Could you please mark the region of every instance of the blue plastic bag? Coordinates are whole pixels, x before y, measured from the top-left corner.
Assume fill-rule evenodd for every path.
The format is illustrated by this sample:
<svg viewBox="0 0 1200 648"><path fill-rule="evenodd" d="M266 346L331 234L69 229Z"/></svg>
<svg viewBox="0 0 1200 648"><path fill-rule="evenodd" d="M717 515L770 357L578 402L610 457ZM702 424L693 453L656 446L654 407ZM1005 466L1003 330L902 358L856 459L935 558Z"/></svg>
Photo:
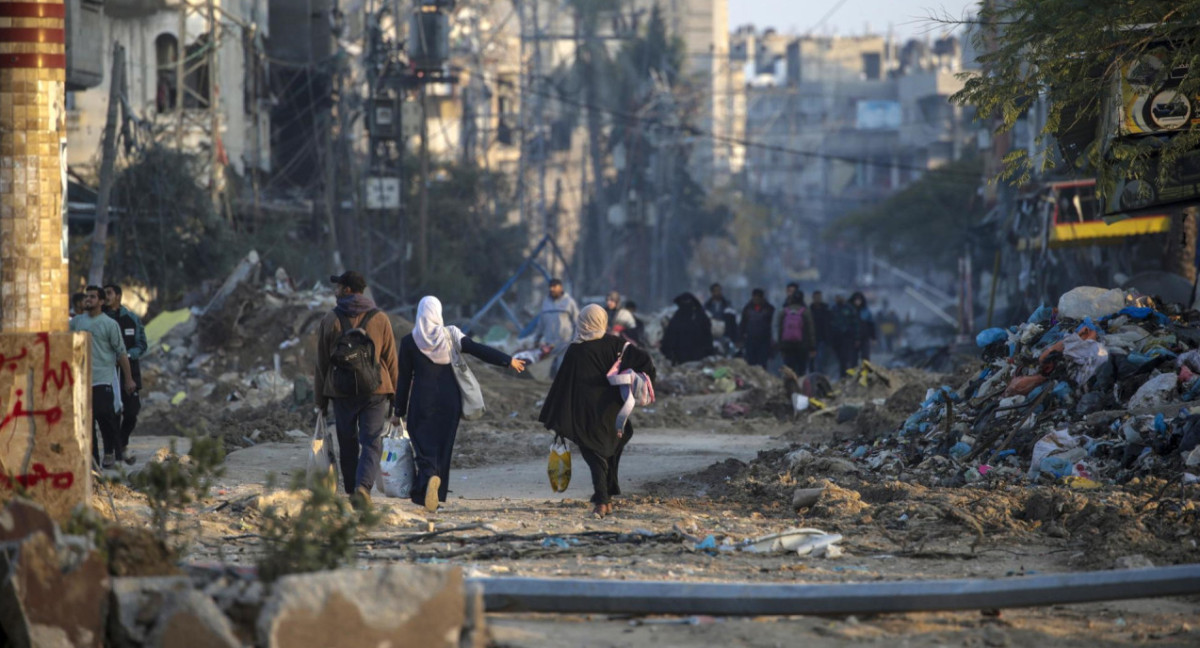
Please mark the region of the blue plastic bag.
<svg viewBox="0 0 1200 648"><path fill-rule="evenodd" d="M1007 340L1008 336L1006 329L993 327L980 332L976 338L976 343L979 348L985 348L993 344L1002 340Z"/></svg>
<svg viewBox="0 0 1200 648"><path fill-rule="evenodd" d="M1048 306L1043 304L1031 314L1026 323L1038 323L1049 322L1053 315L1053 309Z"/></svg>

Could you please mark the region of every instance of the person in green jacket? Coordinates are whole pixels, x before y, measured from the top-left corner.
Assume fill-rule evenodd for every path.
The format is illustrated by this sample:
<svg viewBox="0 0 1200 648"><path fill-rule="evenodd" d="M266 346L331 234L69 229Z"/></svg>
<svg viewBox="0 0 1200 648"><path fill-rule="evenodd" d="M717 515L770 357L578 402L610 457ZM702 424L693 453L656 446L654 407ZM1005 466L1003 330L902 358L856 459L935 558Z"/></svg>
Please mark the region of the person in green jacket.
<svg viewBox="0 0 1200 648"><path fill-rule="evenodd" d="M119 422L115 409L116 397L114 390L115 370L119 366L123 380L121 384L125 393L132 393L137 388L132 376L127 352L117 322L103 313L104 289L98 286L87 286L84 304L85 311L70 320L70 330L88 332L91 337L92 360L91 365L92 404L93 418L99 427L104 447L103 468L110 468L118 461L125 461L124 446L121 442ZM101 461L97 442L93 430L93 455L97 462Z"/></svg>

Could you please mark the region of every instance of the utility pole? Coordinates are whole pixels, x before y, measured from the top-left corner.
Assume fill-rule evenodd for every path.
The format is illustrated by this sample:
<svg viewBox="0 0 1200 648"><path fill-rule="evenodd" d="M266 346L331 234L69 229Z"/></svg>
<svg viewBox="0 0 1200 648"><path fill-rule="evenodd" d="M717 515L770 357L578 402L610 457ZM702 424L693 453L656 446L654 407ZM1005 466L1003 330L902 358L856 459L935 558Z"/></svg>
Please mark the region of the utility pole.
<svg viewBox="0 0 1200 648"><path fill-rule="evenodd" d="M535 104L533 118L538 132L537 147L538 169L537 202L537 214L543 234L556 241L556 232L551 231L546 201L547 139L552 131L545 122L545 92L539 91L534 100ZM544 85L544 77L542 53L543 34L539 14L540 0L533 0L533 9L532 13L534 36L531 87L538 87L540 91ZM552 267L554 262L553 247L548 245L547 249L548 267Z"/></svg>
<svg viewBox="0 0 1200 648"><path fill-rule="evenodd" d="M428 251L429 153L428 142L429 138L427 112L427 100L426 85L421 83L419 93L419 99L422 109L422 118L420 124L420 191L418 221L418 248L417 252L418 260L419 282L422 286L426 284L429 278Z"/></svg>
<svg viewBox="0 0 1200 648"><path fill-rule="evenodd" d="M330 109L324 134L324 207L329 236L332 268L335 273L343 272L344 268L340 252L336 211L339 207L337 199L335 135L335 129L339 131L338 124L340 112L342 68L341 23L339 4L338 0L333 0L331 11L335 25L332 32L334 43L334 53L330 84Z"/></svg>
<svg viewBox="0 0 1200 648"><path fill-rule="evenodd" d="M214 0L207 0L207 22L209 29L209 39L207 55L208 85L208 102L210 137L210 199L215 209L221 212L221 181L223 176L220 164L221 137L220 132L219 94L218 74L220 38L220 22L216 20Z"/></svg>
<svg viewBox="0 0 1200 648"><path fill-rule="evenodd" d="M186 91L186 55L187 51L186 44L188 6L186 2L178 11L176 66L175 110L176 112L175 147L177 151L182 151L184 141L184 123L185 119L184 104Z"/></svg>
<svg viewBox="0 0 1200 648"><path fill-rule="evenodd" d="M92 285L101 285L103 281L109 220L109 208L117 148L117 123L119 119L122 92L125 76L125 49L120 43L114 41L106 121L102 141L102 156L99 177L99 184L94 225L92 236L90 269L88 275L88 283Z"/></svg>
<svg viewBox="0 0 1200 648"><path fill-rule="evenodd" d="M518 154L518 166L515 192L519 210L519 220L522 225L528 226L528 209L526 191L527 149L526 140L529 120L526 102L530 80L526 66L527 34L526 10L525 5L527 0L513 0L517 12L519 36L518 75L518 86L520 101L520 120L518 136L519 149Z"/></svg>

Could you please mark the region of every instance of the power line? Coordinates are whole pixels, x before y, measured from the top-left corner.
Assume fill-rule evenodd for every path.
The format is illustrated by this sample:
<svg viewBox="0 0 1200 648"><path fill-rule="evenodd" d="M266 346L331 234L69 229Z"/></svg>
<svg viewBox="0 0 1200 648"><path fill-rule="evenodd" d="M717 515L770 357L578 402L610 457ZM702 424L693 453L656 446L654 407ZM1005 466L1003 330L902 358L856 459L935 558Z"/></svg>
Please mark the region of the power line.
<svg viewBox="0 0 1200 648"><path fill-rule="evenodd" d="M666 129L677 130L691 136L708 138L714 141L740 145L747 147L816 159L822 159L894 169L910 170L925 173L935 170L914 165L896 164L872 159L802 150L752 140L720 135L691 125L673 125L653 117L642 117L618 110L592 105L585 102L538 91L530 87L524 89L527 93L548 97L565 104L597 111L622 120L628 123L646 123ZM947 174L971 179L973 184L979 184L980 178L977 174L943 170Z"/></svg>

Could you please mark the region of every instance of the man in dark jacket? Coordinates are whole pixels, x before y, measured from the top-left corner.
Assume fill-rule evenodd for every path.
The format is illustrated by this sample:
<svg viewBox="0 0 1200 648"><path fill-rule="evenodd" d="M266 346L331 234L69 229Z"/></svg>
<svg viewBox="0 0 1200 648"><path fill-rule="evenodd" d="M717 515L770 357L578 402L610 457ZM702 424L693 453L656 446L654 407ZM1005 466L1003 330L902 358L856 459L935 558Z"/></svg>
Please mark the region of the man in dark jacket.
<svg viewBox="0 0 1200 648"><path fill-rule="evenodd" d="M136 386L134 391L122 394L122 410L119 414L120 422L118 447L125 449L136 426L141 407L140 392L143 386L140 368L140 358L149 350L144 327L138 315L122 305L123 291L121 286L116 284L104 285L105 297L104 313L117 322L128 356L131 373ZM126 464L133 465L137 460L133 453L126 450L123 458Z"/></svg>
<svg viewBox="0 0 1200 648"><path fill-rule="evenodd" d="M820 373L825 373L833 353L832 311L828 303L824 302L822 291L814 291L812 295L812 303L810 309L813 318L816 335L816 344L817 354L814 364L814 370Z"/></svg>
<svg viewBox="0 0 1200 648"><path fill-rule="evenodd" d="M387 314L379 310L372 299L363 294L368 284L360 273L351 271L329 279L336 285L337 307L323 317L319 326L314 383L316 406L322 414L332 401L339 446L341 450L340 467L346 490L357 507L370 502L370 490L379 477L385 423L399 377L397 349L392 326ZM333 357L344 331L362 328L375 347L374 365L380 373L378 386L369 393L355 394L345 393L335 385Z"/></svg>
<svg viewBox="0 0 1200 648"><path fill-rule="evenodd" d="M757 288L752 291L752 299L743 309L741 325L745 359L748 364L762 366L765 370L771 354L772 330L775 308L766 300L764 289Z"/></svg>
<svg viewBox="0 0 1200 648"><path fill-rule="evenodd" d="M718 283L715 283L710 286L710 297L704 304L704 308L708 315L712 319L723 319L725 311L731 307L730 302L724 297L722 285Z"/></svg>
<svg viewBox="0 0 1200 648"><path fill-rule="evenodd" d="M732 305L724 295L722 285L714 282L710 287L710 297L704 304L704 309L712 321L718 321L723 323L724 333L721 338L733 342L739 338L736 314L732 313Z"/></svg>
<svg viewBox="0 0 1200 648"><path fill-rule="evenodd" d="M843 295L838 295L835 299L835 304L832 310L832 329L833 345L838 361L840 372L839 376L845 376L847 371L856 363L858 343L860 335L860 318L857 308L847 301Z"/></svg>

